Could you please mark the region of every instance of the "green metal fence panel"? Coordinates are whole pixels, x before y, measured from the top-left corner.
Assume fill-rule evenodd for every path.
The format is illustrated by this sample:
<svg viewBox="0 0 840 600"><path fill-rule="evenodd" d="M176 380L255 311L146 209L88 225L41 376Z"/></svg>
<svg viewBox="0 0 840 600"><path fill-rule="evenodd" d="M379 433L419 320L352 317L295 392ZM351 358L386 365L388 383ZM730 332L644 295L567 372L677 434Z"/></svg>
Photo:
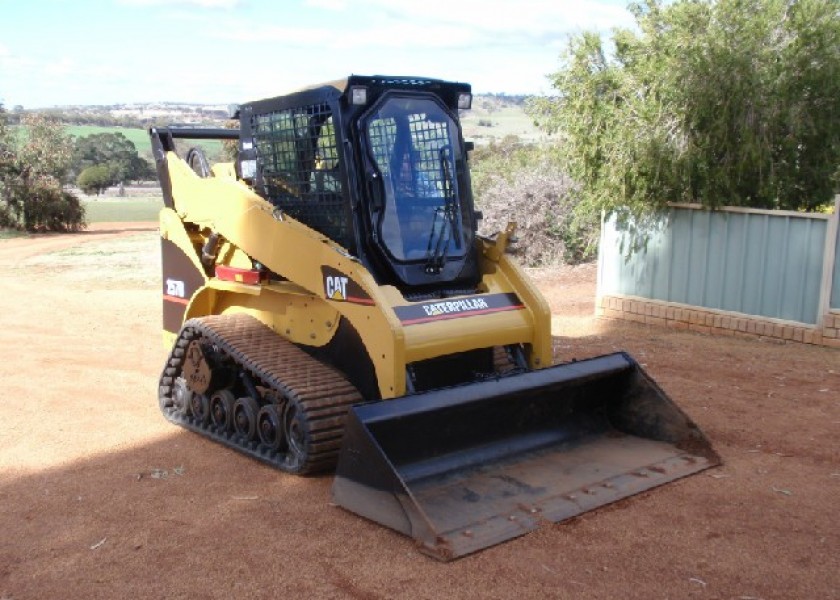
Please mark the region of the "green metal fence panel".
<svg viewBox="0 0 840 600"><path fill-rule="evenodd" d="M619 229L614 219L607 220L602 231L599 276L599 288L602 294L620 294L812 324L817 324L823 257L827 227L827 219L793 214L750 211L712 211L673 207L647 235L641 250L629 253L633 240L629 234ZM835 275L832 307L840 303L840 276Z"/></svg>

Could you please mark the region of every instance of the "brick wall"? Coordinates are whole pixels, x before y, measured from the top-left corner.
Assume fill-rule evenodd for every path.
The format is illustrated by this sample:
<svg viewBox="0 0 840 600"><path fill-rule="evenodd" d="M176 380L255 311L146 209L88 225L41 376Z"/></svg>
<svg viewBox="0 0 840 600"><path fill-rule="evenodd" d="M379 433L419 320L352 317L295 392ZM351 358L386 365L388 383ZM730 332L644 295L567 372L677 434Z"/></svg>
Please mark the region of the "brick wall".
<svg viewBox="0 0 840 600"><path fill-rule="evenodd" d="M631 297L605 296L600 298L596 306L596 315L607 318L618 319L709 334L728 336L760 337L840 348L840 312L832 312L824 317L821 326L813 327L794 323L665 302Z"/></svg>

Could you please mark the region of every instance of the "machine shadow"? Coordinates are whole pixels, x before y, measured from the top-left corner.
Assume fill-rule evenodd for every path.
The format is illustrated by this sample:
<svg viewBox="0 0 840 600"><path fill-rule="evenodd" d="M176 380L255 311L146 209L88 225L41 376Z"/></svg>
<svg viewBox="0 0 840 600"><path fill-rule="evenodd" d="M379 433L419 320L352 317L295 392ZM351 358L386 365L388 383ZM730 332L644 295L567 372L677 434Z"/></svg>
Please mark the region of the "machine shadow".
<svg viewBox="0 0 840 600"><path fill-rule="evenodd" d="M96 455L53 468L18 475L9 471L0 474L0 529L0 597L88 597L200 597L261 596L269 592L314 596L337 592L329 577L308 579L294 575L335 560L363 556L371 544L405 553L409 541L330 505L331 475L300 477L282 473L186 431L175 430L166 437L137 446Z"/></svg>

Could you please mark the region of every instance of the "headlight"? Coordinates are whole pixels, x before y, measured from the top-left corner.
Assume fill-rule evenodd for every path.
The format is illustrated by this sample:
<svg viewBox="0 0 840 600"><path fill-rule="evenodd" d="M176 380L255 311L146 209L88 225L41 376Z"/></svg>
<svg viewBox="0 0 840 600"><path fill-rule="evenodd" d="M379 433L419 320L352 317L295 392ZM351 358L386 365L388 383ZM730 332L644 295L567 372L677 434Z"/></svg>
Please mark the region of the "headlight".
<svg viewBox="0 0 840 600"><path fill-rule="evenodd" d="M363 86L352 86L350 89L350 103L353 105L363 105L367 104L367 88Z"/></svg>

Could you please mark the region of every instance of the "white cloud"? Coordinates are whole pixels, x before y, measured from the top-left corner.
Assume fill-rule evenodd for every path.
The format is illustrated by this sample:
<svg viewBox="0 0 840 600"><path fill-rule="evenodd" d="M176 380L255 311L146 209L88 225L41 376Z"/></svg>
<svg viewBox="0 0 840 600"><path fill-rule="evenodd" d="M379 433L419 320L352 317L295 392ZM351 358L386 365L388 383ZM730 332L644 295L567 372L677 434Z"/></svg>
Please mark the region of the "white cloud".
<svg viewBox="0 0 840 600"><path fill-rule="evenodd" d="M513 11L508 0L426 0L419 2L404 3L391 0L354 0L351 26L339 31L321 26L259 25L235 15L224 21L206 21L206 32L213 37L247 43L270 42L279 46L307 48L331 48L345 53L360 49L380 48L384 50L400 48L437 49L472 49L514 47L529 47L536 51L548 49L555 54L569 33L585 30L606 31L617 26L632 26L632 17L627 10L603 0L519 0ZM348 7L346 0L303 0L309 8L338 11Z"/></svg>
<svg viewBox="0 0 840 600"><path fill-rule="evenodd" d="M27 74L39 66L37 61L27 57L21 56L12 51L9 47L0 45L0 66L6 75L15 74Z"/></svg>
<svg viewBox="0 0 840 600"><path fill-rule="evenodd" d="M41 68L42 72L50 77L64 77L75 74L79 70L77 64L72 60L65 57L44 64Z"/></svg>
<svg viewBox="0 0 840 600"><path fill-rule="evenodd" d="M239 42L272 42L279 45L306 46L322 47L330 42L334 37L330 30L323 28L307 28L276 26L258 26L236 22L220 26L212 35L217 38Z"/></svg>
<svg viewBox="0 0 840 600"><path fill-rule="evenodd" d="M176 7L222 8L223 9L230 9L235 8L241 5L241 0L117 0L120 4L128 6L149 7L157 6Z"/></svg>
<svg viewBox="0 0 840 600"><path fill-rule="evenodd" d="M515 7L507 0L425 0L421 2L395 2L391 0L355 0L354 7L357 11L362 5L380 14L386 14L398 21L411 24L444 23L456 26L465 32L481 32L487 36L510 36L534 40L549 35L559 35L569 31L583 29L606 30L618 25L629 25L632 20L630 13L624 8L604 1L592 0L517 0Z"/></svg>
<svg viewBox="0 0 840 600"><path fill-rule="evenodd" d="M470 82L478 92L503 91L511 93L541 93L550 89L545 76L556 69L558 55L569 34L585 29L605 32L612 27L633 25L629 12L604 0L519 0L515 9L505 0L458 0L426 0L422 3L403 3L390 0L353 0L352 7L343 0L301 0L308 9L335 12L315 21L298 19L278 21L269 18L257 24L243 15L233 12L220 19L194 13L188 18L200 20L203 35L212 39L234 42L243 55L260 56L260 76L245 80L242 89L228 88L228 93L235 98L257 97L254 93L267 96L315 82L354 73L385 73L422 75ZM344 20L344 26L335 26L336 18Z"/></svg>
<svg viewBox="0 0 840 600"><path fill-rule="evenodd" d="M632 16L612 0L516 0L426 0L410 2L395 0L285 0L268 7L260 0L111 0L124 6L157 7L167 13L166 24L153 34L169 43L141 47L130 42L111 53L95 53L77 44L68 44L63 59L43 48L28 49L4 38L0 44L0 89L8 101L28 105L103 103L164 100L217 103L267 97L309 84L355 73L390 73L455 79L472 83L476 91L503 91L515 94L547 91L545 74L555 70L558 53L568 34L585 29L604 32L614 26L632 26ZM197 47L203 60L188 59Z"/></svg>
<svg viewBox="0 0 840 600"><path fill-rule="evenodd" d="M83 60L70 56L58 57L46 52L39 55L22 55L12 51L3 45L0 49L0 91L9 104L21 104L28 107L40 107L67 104L89 104L112 103L126 98L123 94L144 90L131 90L126 68L107 57L102 57L97 60Z"/></svg>
<svg viewBox="0 0 840 600"><path fill-rule="evenodd" d="M281 46L289 46L316 49L328 48L345 52L358 49L385 48L389 49L417 47L430 48L463 48L471 46L478 41L473 34L463 32L456 27L443 24L435 25L395 24L390 22L371 26L362 30L354 30L340 33L324 28L308 28L273 26L254 27L249 25L219 27L213 35L218 38L241 42L271 42Z"/></svg>
<svg viewBox="0 0 840 600"><path fill-rule="evenodd" d="M303 5L315 8L320 8L333 11L342 11L347 9L348 5L347 0L305 0Z"/></svg>

